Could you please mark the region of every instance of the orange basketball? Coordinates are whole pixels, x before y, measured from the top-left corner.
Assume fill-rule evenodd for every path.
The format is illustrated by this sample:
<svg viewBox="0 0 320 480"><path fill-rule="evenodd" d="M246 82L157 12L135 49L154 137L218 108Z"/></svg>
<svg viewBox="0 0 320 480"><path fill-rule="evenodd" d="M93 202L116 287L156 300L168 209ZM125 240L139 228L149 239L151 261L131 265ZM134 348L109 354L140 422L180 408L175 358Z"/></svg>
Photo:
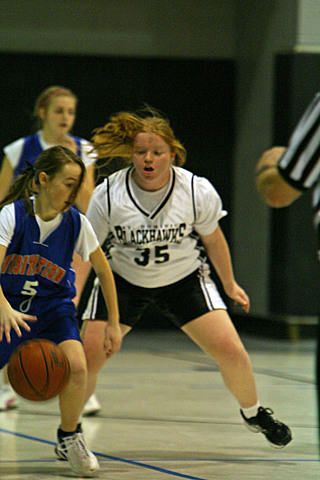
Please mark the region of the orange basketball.
<svg viewBox="0 0 320 480"><path fill-rule="evenodd" d="M13 351L8 364L8 374L9 380L14 390L23 398L34 401L42 401L51 399L58 395L65 387L69 379L70 373L70 365L67 356L59 346L49 340L41 339L31 339L22 344Z"/></svg>

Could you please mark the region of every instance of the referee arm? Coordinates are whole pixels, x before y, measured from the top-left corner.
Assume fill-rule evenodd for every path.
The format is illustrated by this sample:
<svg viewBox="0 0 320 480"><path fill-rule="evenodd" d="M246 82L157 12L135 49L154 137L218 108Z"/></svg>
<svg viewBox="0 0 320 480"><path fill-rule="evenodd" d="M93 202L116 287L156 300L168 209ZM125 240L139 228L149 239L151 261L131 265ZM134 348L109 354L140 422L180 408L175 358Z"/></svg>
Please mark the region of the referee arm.
<svg viewBox="0 0 320 480"><path fill-rule="evenodd" d="M296 189L288 183L285 180L281 175L278 168L278 160L287 149L283 147L272 147L272 148L264 152L258 161L255 170L255 183L258 192L263 201L269 206L275 208L282 208L291 205L295 200L301 196L302 192Z"/></svg>

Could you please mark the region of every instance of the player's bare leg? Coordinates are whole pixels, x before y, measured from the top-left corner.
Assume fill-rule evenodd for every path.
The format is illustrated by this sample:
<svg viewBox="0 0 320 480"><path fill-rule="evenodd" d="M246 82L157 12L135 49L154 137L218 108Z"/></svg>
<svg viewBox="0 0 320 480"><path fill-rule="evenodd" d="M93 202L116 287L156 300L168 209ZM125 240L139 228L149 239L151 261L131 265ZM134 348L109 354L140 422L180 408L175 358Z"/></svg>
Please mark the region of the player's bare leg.
<svg viewBox="0 0 320 480"><path fill-rule="evenodd" d="M242 408L247 408L256 404L258 400L255 382L250 359L227 312L222 310L214 310L190 322L181 328L206 354L218 363L221 374L227 387L236 398Z"/></svg>
<svg viewBox="0 0 320 480"><path fill-rule="evenodd" d="M71 432L76 430L78 421L81 414L85 399L87 384L87 372L85 355L81 343L75 340L68 340L63 342L59 345L67 355L70 363L71 371L70 379L66 387L59 396L59 402L61 413L61 428L66 432Z"/></svg>
<svg viewBox="0 0 320 480"><path fill-rule="evenodd" d="M104 349L104 339L107 322L98 320L84 320L81 331L81 336L83 343L83 347L87 363L88 375L87 390L85 399L85 403L95 391L98 374L101 369L108 359L106 356ZM130 332L131 327L121 324L120 326L123 336Z"/></svg>
<svg viewBox="0 0 320 480"><path fill-rule="evenodd" d="M272 416L273 412L271 409L262 407L258 401L255 381L250 359L234 327L230 318L225 310L214 310L184 325L182 329L192 340L202 348L202 350L218 363L222 376L227 387L238 401L241 407L240 412L243 419L247 427L252 431L257 433L262 432L273 447L278 448L282 448L288 444L292 439L292 434L289 427Z"/></svg>
<svg viewBox="0 0 320 480"><path fill-rule="evenodd" d="M57 444L55 448L55 452L60 459L68 461L73 471L79 475L88 477L94 476L100 467L97 458L88 448L83 437L81 427L78 423L84 403L87 384L87 374L86 361L82 345L79 341L72 340L61 342L60 347L64 350L68 357L71 369L71 376L68 384L59 397L61 417L61 424L57 434Z"/></svg>

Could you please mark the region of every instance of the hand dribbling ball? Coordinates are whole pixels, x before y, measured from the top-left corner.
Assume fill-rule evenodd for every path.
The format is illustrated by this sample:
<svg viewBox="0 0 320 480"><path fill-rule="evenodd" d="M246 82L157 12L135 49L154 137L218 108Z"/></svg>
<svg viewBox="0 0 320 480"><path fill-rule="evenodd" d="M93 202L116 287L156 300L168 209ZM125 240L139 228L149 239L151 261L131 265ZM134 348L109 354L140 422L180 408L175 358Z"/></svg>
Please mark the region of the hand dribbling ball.
<svg viewBox="0 0 320 480"><path fill-rule="evenodd" d="M28 400L35 401L42 401L51 399L55 397L65 388L70 376L70 365L67 356L59 346L49 340L41 339L33 339L27 341L16 348L13 352L9 360L8 367L8 377L11 385L18 395Z"/></svg>

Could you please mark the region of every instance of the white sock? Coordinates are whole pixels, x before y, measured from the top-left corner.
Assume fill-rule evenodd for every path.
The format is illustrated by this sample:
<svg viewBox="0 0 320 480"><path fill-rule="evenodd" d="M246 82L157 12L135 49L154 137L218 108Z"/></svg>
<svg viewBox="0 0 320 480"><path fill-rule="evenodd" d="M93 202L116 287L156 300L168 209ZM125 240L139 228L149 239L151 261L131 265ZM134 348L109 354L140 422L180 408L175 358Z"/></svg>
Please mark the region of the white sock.
<svg viewBox="0 0 320 480"><path fill-rule="evenodd" d="M250 418L255 416L258 414L258 410L261 405L259 401L254 406L247 408L243 408L241 409L245 417L249 419Z"/></svg>

